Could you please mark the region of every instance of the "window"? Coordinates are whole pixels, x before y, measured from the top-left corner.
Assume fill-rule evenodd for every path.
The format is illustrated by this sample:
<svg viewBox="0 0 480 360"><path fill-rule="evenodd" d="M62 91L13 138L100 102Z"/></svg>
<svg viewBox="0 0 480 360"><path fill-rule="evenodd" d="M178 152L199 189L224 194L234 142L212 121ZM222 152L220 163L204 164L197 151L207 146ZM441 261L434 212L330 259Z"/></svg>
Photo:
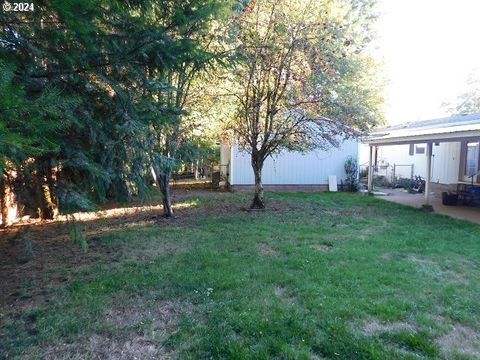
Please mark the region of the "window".
<svg viewBox="0 0 480 360"><path fill-rule="evenodd" d="M423 145L416 145L415 149L415 153L418 154L425 154L425 146Z"/></svg>
<svg viewBox="0 0 480 360"><path fill-rule="evenodd" d="M470 142L466 143L466 151L465 164L464 175L467 177L474 175L478 172L479 168L479 152L480 148L478 140L477 142Z"/></svg>
<svg viewBox="0 0 480 360"><path fill-rule="evenodd" d="M412 156L414 155L414 144L409 144L409 155Z"/></svg>

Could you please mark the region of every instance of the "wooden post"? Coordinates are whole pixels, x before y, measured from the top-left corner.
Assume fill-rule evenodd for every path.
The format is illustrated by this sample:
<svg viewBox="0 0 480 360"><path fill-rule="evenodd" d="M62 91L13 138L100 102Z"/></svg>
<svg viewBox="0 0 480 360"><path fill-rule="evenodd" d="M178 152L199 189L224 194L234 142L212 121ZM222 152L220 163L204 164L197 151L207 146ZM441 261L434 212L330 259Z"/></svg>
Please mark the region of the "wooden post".
<svg viewBox="0 0 480 360"><path fill-rule="evenodd" d="M373 191L373 147L371 144L369 147L369 156L368 175L368 192L370 195Z"/></svg>
<svg viewBox="0 0 480 360"><path fill-rule="evenodd" d="M433 208L430 203L430 186L431 174L432 152L432 142L428 143L427 144L426 154L427 158L427 163L425 185L425 198L423 208L431 211L434 209Z"/></svg>
<svg viewBox="0 0 480 360"><path fill-rule="evenodd" d="M392 184L393 188L395 188L396 178L396 165L394 162L393 171Z"/></svg>

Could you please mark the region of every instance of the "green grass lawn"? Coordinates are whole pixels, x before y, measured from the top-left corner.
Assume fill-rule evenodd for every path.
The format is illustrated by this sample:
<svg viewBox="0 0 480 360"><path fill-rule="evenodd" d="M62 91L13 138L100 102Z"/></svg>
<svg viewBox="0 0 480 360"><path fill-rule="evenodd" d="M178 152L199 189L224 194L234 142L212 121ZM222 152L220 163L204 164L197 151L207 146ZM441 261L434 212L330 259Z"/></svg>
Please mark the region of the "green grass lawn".
<svg viewBox="0 0 480 360"><path fill-rule="evenodd" d="M221 359L480 359L480 226L365 196L342 193L309 193L267 194L269 210L262 212L241 211L241 207L248 204L250 194L192 193L191 198L183 200L184 206L191 206L177 220L133 226L89 236L89 242L108 249L111 254L84 268L67 284L52 285L48 290L48 301L32 305L5 320L0 329L0 357L78 359L82 358L141 359L173 358L188 359L210 358Z"/></svg>

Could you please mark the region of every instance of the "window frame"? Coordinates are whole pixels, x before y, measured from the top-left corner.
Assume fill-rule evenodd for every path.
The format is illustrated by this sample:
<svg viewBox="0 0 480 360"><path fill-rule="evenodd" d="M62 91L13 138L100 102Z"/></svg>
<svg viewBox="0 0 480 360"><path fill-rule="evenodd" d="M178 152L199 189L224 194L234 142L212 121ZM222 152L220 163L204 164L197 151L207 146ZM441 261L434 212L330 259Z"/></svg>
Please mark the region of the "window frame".
<svg viewBox="0 0 480 360"><path fill-rule="evenodd" d="M459 180L466 182L471 182L472 178L466 174L467 158L468 153L467 148L469 143L478 142L479 144L477 151L477 172L480 171L480 138L474 138L466 140L461 142L461 157L459 173ZM473 178L473 183L480 183L480 175L478 175Z"/></svg>
<svg viewBox="0 0 480 360"><path fill-rule="evenodd" d="M415 147L415 154L424 155L426 154L426 146L425 146L422 144L416 144ZM420 150L422 151L419 151Z"/></svg>

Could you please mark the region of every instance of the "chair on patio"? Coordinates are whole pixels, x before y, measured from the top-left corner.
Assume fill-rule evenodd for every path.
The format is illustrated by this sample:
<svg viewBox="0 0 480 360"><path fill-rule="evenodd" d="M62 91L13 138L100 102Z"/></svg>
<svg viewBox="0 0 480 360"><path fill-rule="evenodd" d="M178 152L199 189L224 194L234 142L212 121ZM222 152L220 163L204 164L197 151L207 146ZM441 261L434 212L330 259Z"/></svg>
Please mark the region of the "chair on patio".
<svg viewBox="0 0 480 360"><path fill-rule="evenodd" d="M480 184L478 185L472 183L468 183L461 182L457 183L457 190L456 192L458 196L458 200L463 202L463 204L468 205L473 204L478 201L480 201Z"/></svg>

